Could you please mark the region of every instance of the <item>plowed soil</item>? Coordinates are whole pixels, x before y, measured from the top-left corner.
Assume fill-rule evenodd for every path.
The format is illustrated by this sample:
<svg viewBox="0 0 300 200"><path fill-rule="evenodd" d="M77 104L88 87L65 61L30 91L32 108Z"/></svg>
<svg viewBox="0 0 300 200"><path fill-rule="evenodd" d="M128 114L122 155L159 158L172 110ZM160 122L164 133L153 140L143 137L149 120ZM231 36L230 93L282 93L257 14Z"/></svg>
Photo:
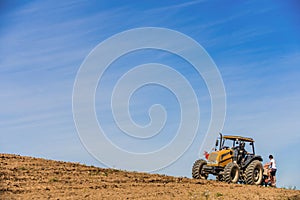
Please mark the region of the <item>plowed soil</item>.
<svg viewBox="0 0 300 200"><path fill-rule="evenodd" d="M293 200L300 199L300 191L247 185L233 184L227 184L222 182L190 179L153 174L142 173L121 171L112 169L105 169L74 163L48 160L37 158L6 154L0 154L0 199L157 199L252 199L264 199Z"/></svg>

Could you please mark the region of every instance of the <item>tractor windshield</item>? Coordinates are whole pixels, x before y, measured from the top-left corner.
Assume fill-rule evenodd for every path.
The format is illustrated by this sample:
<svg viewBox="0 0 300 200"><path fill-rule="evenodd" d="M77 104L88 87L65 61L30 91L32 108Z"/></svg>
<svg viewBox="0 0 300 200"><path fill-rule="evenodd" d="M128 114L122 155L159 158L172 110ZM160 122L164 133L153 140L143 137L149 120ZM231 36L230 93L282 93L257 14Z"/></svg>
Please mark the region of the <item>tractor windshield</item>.
<svg viewBox="0 0 300 200"><path fill-rule="evenodd" d="M235 144L234 140L226 139L225 138L222 142L221 149L231 148L235 146Z"/></svg>
<svg viewBox="0 0 300 200"><path fill-rule="evenodd" d="M244 149L250 154L254 154L254 151L253 146L251 142L246 142L237 140L227 139L223 139L220 149L227 149L236 147L240 146L241 142L242 143L246 144L244 145Z"/></svg>

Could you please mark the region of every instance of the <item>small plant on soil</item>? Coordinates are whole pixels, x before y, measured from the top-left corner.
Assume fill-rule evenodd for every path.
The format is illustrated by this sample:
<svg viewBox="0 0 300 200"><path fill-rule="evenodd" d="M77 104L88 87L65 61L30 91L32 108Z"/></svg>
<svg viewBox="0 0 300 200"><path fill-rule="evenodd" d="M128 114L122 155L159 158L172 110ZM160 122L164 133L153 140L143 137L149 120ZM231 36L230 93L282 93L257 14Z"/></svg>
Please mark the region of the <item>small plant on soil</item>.
<svg viewBox="0 0 300 200"><path fill-rule="evenodd" d="M224 195L223 194L218 192L216 193L216 197L220 197Z"/></svg>
<svg viewBox="0 0 300 200"><path fill-rule="evenodd" d="M203 193L203 195L205 198L207 200L209 199L210 194L209 190L205 190Z"/></svg>
<svg viewBox="0 0 300 200"><path fill-rule="evenodd" d="M52 178L48 181L51 182L58 182L58 179L54 177L55 178Z"/></svg>
<svg viewBox="0 0 300 200"><path fill-rule="evenodd" d="M18 168L20 170L25 170L27 169L23 166Z"/></svg>
<svg viewBox="0 0 300 200"><path fill-rule="evenodd" d="M296 186L285 186L281 188L285 189L292 190L297 190Z"/></svg>

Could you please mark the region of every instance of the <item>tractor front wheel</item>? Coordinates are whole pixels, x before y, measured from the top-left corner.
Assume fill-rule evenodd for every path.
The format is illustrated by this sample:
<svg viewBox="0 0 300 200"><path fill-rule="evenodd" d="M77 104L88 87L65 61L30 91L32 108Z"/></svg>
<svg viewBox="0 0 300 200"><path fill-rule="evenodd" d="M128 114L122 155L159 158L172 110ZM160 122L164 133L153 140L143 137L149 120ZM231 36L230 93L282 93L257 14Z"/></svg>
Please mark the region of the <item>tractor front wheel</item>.
<svg viewBox="0 0 300 200"><path fill-rule="evenodd" d="M208 163L205 160L201 159L196 161L195 160L192 170L192 177L196 179L207 179L208 175L204 173L203 172L203 167Z"/></svg>
<svg viewBox="0 0 300 200"><path fill-rule="evenodd" d="M239 177L240 173L239 166L235 163L231 162L226 165L224 169L224 173L223 177L225 182L230 183L237 183L239 181Z"/></svg>

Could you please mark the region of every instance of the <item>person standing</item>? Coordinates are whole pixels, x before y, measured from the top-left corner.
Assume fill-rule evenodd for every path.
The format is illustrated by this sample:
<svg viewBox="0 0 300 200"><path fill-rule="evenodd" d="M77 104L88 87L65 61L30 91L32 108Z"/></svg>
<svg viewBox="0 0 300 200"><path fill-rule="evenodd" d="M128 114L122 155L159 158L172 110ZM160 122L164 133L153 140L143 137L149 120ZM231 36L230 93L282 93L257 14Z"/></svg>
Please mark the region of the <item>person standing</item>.
<svg viewBox="0 0 300 200"><path fill-rule="evenodd" d="M276 187L276 170L277 172L276 162L273 156L274 155L269 155L270 162L268 163L270 170L270 176L271 182L271 186Z"/></svg>

